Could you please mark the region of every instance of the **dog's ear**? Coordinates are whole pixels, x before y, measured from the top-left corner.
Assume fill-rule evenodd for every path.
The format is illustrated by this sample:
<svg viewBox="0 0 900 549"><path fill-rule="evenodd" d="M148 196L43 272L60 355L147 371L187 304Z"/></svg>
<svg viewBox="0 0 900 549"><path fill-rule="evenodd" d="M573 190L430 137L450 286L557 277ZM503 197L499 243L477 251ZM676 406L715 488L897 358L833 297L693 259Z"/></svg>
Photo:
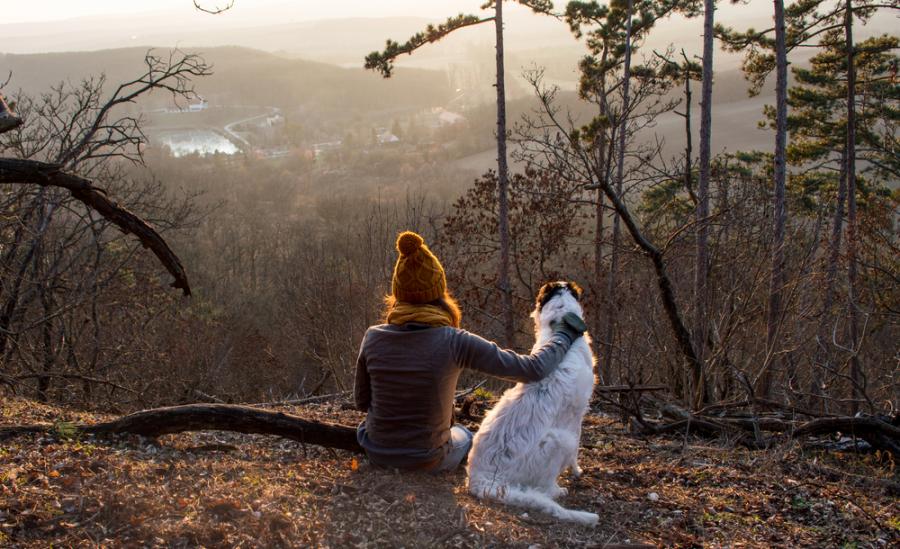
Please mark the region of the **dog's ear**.
<svg viewBox="0 0 900 549"><path fill-rule="evenodd" d="M575 282L571 281L566 283L568 288L576 300L580 301L583 293L583 289Z"/></svg>
<svg viewBox="0 0 900 549"><path fill-rule="evenodd" d="M546 303L551 298L553 293L555 289L554 283L548 282L543 285L540 289L536 298L536 306L537 310L541 310Z"/></svg>

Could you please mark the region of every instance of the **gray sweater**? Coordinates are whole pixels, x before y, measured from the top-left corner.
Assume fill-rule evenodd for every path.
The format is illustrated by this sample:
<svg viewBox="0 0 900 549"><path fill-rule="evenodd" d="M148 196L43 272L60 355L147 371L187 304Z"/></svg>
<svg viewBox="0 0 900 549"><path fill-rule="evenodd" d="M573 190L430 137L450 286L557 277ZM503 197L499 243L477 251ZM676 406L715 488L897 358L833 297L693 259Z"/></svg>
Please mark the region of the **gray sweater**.
<svg viewBox="0 0 900 549"><path fill-rule="evenodd" d="M556 368L572 344L566 335L558 333L532 355L520 355L461 329L410 323L401 326L381 325L370 327L363 338L357 364L354 394L357 409L368 412L364 425L360 425L359 440L372 461L382 465L402 467L429 463L442 458L450 435L455 388L462 368L470 368L512 381L530 382L542 379Z"/></svg>

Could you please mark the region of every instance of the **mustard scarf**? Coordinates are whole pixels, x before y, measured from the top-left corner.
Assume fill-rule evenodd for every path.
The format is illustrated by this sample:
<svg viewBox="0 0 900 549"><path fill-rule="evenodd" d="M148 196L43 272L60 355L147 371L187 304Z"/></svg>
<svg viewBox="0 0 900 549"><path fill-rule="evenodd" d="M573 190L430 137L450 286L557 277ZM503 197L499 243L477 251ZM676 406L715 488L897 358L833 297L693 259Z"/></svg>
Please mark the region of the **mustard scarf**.
<svg viewBox="0 0 900 549"><path fill-rule="evenodd" d="M449 312L438 306L426 304L414 304L402 302L397 302L388 314L387 319L388 323L394 325L401 325L410 322L414 322L426 324L433 326L453 326L453 320Z"/></svg>

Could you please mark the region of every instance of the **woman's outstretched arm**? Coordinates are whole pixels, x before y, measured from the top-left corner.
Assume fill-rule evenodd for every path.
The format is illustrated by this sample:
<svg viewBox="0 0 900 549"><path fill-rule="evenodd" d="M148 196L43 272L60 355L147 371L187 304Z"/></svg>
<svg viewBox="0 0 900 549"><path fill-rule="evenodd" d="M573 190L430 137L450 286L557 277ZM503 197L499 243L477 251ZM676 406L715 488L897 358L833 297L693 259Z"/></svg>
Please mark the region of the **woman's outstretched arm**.
<svg viewBox="0 0 900 549"><path fill-rule="evenodd" d="M493 376L519 382L528 382L539 381L556 369L570 347L573 339L563 333L555 333L548 342L530 355L521 355L509 350L502 349L497 345L474 334L461 330L455 330L451 349L457 362L461 367L475 369Z"/></svg>

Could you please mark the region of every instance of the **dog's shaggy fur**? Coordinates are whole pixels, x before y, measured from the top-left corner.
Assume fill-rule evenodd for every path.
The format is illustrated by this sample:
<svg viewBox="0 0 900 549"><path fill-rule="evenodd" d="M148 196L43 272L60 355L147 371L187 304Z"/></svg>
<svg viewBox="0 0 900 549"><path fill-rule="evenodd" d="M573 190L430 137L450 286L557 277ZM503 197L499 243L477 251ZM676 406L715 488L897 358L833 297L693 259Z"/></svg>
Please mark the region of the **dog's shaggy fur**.
<svg viewBox="0 0 900 549"><path fill-rule="evenodd" d="M557 477L568 467L575 476L582 474L577 459L582 423L594 387L593 358L589 338L586 334L575 341L556 370L539 382L518 384L505 392L496 406L488 412L474 439L468 466L468 490L477 497L494 499L506 503L540 510L560 519L594 525L598 520L598 514L566 509L554 500L567 492L557 484ZM579 301L581 290L574 283L554 282L545 285L538 295L536 307L531 316L535 319L536 342L534 348L538 348L553 335L549 324L569 312L583 315Z"/></svg>

